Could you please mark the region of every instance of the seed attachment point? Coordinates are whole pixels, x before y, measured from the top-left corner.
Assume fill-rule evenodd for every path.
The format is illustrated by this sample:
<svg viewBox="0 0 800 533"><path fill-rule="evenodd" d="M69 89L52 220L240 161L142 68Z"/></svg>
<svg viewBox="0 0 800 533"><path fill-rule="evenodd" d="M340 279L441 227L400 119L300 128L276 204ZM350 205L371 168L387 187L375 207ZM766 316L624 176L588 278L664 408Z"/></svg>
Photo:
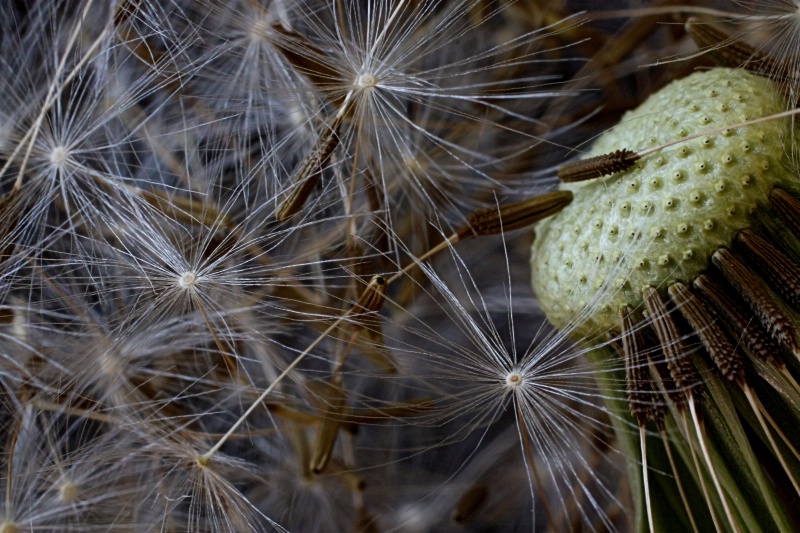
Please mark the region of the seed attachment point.
<svg viewBox="0 0 800 533"><path fill-rule="evenodd" d="M193 288L199 280L199 276L194 272L190 271L186 271L180 275L178 280L178 284L181 288L188 289Z"/></svg>
<svg viewBox="0 0 800 533"><path fill-rule="evenodd" d="M58 490L60 498L65 502L74 502L78 500L80 493L80 489L78 485L73 482L68 480L63 480L59 485Z"/></svg>
<svg viewBox="0 0 800 533"><path fill-rule="evenodd" d="M374 88L378 83L378 78L374 74L367 72L368 73L363 73L358 76L355 81L356 86L361 89L367 89Z"/></svg>
<svg viewBox="0 0 800 533"><path fill-rule="evenodd" d="M518 371L516 370L509 373L506 377L506 385L510 388L515 389L519 387L523 384L524 380L523 375Z"/></svg>
<svg viewBox="0 0 800 533"><path fill-rule="evenodd" d="M50 161L53 166L58 167L63 167L65 163L69 157L69 152L67 148L61 145L54 147L50 153Z"/></svg>

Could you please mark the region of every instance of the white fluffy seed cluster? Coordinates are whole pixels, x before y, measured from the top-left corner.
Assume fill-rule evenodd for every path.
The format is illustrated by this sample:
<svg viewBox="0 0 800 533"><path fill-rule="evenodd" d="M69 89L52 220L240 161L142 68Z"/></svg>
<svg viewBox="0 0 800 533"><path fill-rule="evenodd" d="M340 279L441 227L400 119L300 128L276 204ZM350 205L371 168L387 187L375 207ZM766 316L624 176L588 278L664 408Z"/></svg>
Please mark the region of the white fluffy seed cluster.
<svg viewBox="0 0 800 533"><path fill-rule="evenodd" d="M710 134L675 144L642 158L633 169L604 179L564 186L574 191L574 200L564 211L538 225L532 252L532 282L543 309L554 326L562 328L577 324L576 335L591 335L616 327L620 306L641 306L643 287L665 288L676 281L689 282L708 265L711 254L720 247L729 246L738 230L752 225L767 203L769 192L778 184L795 191L800 183L786 156L789 119L779 119ZM770 81L742 70L716 69L695 74L674 82L647 99L640 107L625 114L620 124L599 138L587 158L625 148L639 151L703 132L782 112L781 97Z"/></svg>

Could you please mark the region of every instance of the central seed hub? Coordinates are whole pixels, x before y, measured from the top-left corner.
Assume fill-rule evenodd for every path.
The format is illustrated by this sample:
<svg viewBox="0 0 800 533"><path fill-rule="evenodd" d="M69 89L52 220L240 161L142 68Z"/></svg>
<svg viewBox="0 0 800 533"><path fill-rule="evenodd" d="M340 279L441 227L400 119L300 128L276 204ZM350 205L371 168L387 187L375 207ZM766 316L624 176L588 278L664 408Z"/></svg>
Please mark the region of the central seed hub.
<svg viewBox="0 0 800 533"><path fill-rule="evenodd" d="M512 388L515 388L521 385L523 381L522 375L519 372L515 371L506 376L506 385Z"/></svg>
<svg viewBox="0 0 800 533"><path fill-rule="evenodd" d="M50 162L55 166L59 167L63 165L69 156L69 152L64 146L58 146L53 148L50 154Z"/></svg>
<svg viewBox="0 0 800 533"><path fill-rule="evenodd" d="M361 73L356 79L356 85L360 88L364 89L371 88L375 87L378 83L378 79L374 74L370 73Z"/></svg>
<svg viewBox="0 0 800 533"><path fill-rule="evenodd" d="M182 288L190 288L194 286L198 280L198 276L193 272L187 271L180 275L178 282Z"/></svg>

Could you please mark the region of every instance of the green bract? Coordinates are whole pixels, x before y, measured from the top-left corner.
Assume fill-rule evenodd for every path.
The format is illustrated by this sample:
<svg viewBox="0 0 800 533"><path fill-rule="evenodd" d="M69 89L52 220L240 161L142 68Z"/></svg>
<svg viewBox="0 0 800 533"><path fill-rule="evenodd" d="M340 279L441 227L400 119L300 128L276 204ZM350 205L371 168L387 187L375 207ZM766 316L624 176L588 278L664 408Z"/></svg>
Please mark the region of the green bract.
<svg viewBox="0 0 800 533"><path fill-rule="evenodd" d="M711 254L721 246L729 246L738 231L754 224L767 204L770 191L779 185L795 191L798 178L787 157L790 119L776 119L742 127L730 128L666 147L642 158L633 169L603 179L563 186L574 191L574 201L561 212L536 227L537 238L532 248L532 282L542 307L552 324L562 329L572 324L579 336L615 329L619 310L624 304L635 308L642 303L642 289L649 286L664 288L676 281L689 282L708 266ZM627 113L616 127L599 138L587 157L609 153L622 148L640 151L709 130L713 130L781 112L782 97L770 81L742 70L715 69L697 73L672 83L647 99L640 107Z"/></svg>

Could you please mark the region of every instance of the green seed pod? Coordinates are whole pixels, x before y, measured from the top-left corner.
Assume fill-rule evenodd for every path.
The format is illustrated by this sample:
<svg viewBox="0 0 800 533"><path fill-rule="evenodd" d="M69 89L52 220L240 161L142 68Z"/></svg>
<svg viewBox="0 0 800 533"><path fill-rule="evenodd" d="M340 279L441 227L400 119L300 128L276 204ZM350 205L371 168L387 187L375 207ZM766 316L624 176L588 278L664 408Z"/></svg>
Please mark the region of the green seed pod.
<svg viewBox="0 0 800 533"><path fill-rule="evenodd" d="M738 231L755 225L765 213L773 187L779 186L795 192L800 184L787 153L791 118L776 119L739 127L726 127L782 112L782 97L769 80L742 70L718 69L696 73L673 83L648 98L640 107L625 114L620 124L600 137L586 158L627 148L641 153L652 147L675 143L641 157L631 169L605 178L561 186L573 192L575 200L560 213L538 224L532 252L532 283L547 318L558 328L573 327L573 335L593 335L617 328L621 307L642 308L644 287L654 287L663 292L675 282L689 283L710 264L710 258L717 249L730 246ZM709 134L673 143L707 130Z"/></svg>

